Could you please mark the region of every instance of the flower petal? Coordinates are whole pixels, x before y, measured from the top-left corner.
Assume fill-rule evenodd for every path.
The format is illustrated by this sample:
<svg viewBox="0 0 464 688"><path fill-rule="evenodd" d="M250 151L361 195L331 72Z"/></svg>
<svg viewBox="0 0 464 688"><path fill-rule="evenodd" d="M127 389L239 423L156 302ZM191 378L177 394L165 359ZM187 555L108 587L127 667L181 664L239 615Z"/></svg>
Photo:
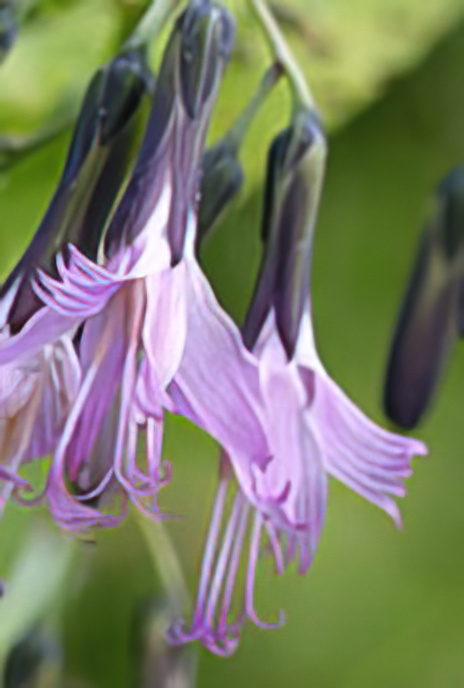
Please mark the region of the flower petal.
<svg viewBox="0 0 464 688"><path fill-rule="evenodd" d="M143 330L144 346L149 365L155 371L158 384L160 389L164 390L173 378L180 365L184 348L187 329L187 269L184 260L175 267L167 271L147 277L145 281L147 302L146 315Z"/></svg>
<svg viewBox="0 0 464 688"><path fill-rule="evenodd" d="M324 454L324 462L327 472L343 482L362 496L385 510L399 527L402 523L398 507L389 495L404 496L405 492L403 481L411 472L410 462L414 455L425 455L427 451L425 446L419 441L388 432L368 419L348 398L327 374L319 373L317 377L314 403L314 407L305 412L309 415L314 414L324 436L325 449Z"/></svg>
<svg viewBox="0 0 464 688"><path fill-rule="evenodd" d="M264 468L269 458L269 452L263 426L263 406L257 360L244 348L239 331L231 320L220 307L209 284L194 260L188 263L187 281L187 335L181 364L169 391L174 403L174 411L186 416L213 436L235 460L240 460L248 470L251 461Z"/></svg>
<svg viewBox="0 0 464 688"><path fill-rule="evenodd" d="M0 366L26 356L32 356L38 353L47 344L57 341L62 335L73 332L79 323L79 319L70 317L57 312L46 306L36 312L24 326L18 334L0 340Z"/></svg>

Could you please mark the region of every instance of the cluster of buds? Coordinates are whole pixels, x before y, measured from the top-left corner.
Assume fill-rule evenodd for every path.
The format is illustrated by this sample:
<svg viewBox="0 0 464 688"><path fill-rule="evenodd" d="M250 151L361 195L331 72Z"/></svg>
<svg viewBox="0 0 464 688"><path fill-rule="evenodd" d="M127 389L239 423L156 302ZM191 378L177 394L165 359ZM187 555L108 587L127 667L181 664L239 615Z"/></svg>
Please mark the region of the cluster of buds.
<svg viewBox="0 0 464 688"><path fill-rule="evenodd" d="M199 244L240 188L244 174L239 161L239 147L251 119L275 81L282 76L302 94L301 78L293 77L284 53L276 53L257 95L229 133L209 151L205 150L205 137L234 40L234 22L227 11L210 0L192 0L175 22L156 80L149 74L144 51L130 45L96 75L88 89L60 183L38 232L1 290L0 388L1 502L11 497L26 505L45 503L60 528L77 532L120 524L130 502L152 519L162 518L158 494L171 478L171 465L163 459L163 423L166 412L183 416L210 434L220 445L219 479L192 622L178 619L167 632L172 644L198 640L217 655L233 653L246 618L265 628L254 607L255 574L261 554L272 552L279 574L296 561L299 573L305 573L312 562L324 522L328 475L338 479L401 522L394 496L403 496L412 456L426 453L423 443L384 430L365 417L327 374L316 352L311 313L310 282L312 245L323 181L327 146L321 122L310 98L296 98L290 122L270 145L262 225L263 256L253 298L241 330L223 309L197 260ZM47 455L52 456L45 487L36 495L20 473L22 465ZM146 126L134 163L130 154L142 124ZM253 0L262 17L269 19L263 0ZM150 115L145 123L142 105L151 98Z"/></svg>

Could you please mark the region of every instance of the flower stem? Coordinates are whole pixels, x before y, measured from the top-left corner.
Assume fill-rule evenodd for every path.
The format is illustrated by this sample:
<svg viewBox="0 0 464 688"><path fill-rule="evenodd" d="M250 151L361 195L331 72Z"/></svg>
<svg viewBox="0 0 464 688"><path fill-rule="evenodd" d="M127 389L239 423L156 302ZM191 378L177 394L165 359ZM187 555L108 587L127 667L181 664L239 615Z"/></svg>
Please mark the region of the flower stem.
<svg viewBox="0 0 464 688"><path fill-rule="evenodd" d="M153 0L124 46L125 50L134 50L146 47L155 35L161 30L171 14L176 8L180 4L180 0Z"/></svg>
<svg viewBox="0 0 464 688"><path fill-rule="evenodd" d="M305 108L311 110L317 110L315 102L303 73L295 59L276 21L265 0L248 0L253 11L265 34L271 50L276 60L282 67L290 83L293 93L295 109Z"/></svg>
<svg viewBox="0 0 464 688"><path fill-rule="evenodd" d="M142 516L137 520L144 535L153 561L156 567L167 597L173 617L180 617L185 613L185 609L190 606L190 598L182 570L176 551L164 525L160 522L155 523Z"/></svg>
<svg viewBox="0 0 464 688"><path fill-rule="evenodd" d="M257 90L248 104L224 138L232 151L238 151L248 130L250 125L261 106L277 83L283 72L280 62L276 62L268 68L263 77Z"/></svg>

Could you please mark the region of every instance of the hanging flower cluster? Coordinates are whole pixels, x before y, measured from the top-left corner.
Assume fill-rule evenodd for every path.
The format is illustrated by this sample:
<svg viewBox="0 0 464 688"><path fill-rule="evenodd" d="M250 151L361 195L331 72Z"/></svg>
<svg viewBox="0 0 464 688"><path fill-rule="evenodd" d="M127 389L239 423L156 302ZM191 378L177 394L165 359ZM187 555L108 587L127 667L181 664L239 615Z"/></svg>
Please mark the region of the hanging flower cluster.
<svg viewBox="0 0 464 688"><path fill-rule="evenodd" d="M264 627L254 608L255 572L266 540L280 574L295 560L300 573L307 572L315 553L325 517L328 476L333 476L387 512L398 525L401 517L393 497L403 495L412 457L427 452L421 442L389 433L368 420L326 373L315 348L309 287L312 243L325 166L326 140L314 107L300 98L289 124L270 146L262 228L263 260L244 326L241 331L220 305L196 258L199 241L240 187L243 175L237 156L244 130L260 99L255 100L224 140L205 153L205 137L234 39L234 23L226 10L208 0L193 0L175 23L154 87L141 50L126 50L98 73L88 89L59 186L38 232L1 290L0 387L1 503L11 496L25 504L45 503L59 527L76 532L119 524L130 502L152 518L162 517L157 493L170 480L171 468L161 455L164 413L182 414L211 435L221 446L218 490L206 543L193 621L176 621L167 633L174 644L197 639L218 655L233 653L246 617ZM47 455L52 456L44 491L31 497L20 469L25 463ZM134 164L130 154L143 119L141 105L151 97L151 109ZM261 88L262 96L287 69L280 62L267 73Z"/></svg>

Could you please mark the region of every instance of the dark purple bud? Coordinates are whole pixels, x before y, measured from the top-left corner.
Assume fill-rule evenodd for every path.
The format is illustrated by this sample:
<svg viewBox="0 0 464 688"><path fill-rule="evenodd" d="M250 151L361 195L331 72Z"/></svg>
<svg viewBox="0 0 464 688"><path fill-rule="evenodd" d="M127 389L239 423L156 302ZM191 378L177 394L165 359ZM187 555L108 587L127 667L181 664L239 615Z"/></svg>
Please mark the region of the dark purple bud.
<svg viewBox="0 0 464 688"><path fill-rule="evenodd" d="M96 146L108 146L111 142L128 124L140 105L143 95L149 91L152 77L146 65L143 51L132 51L117 56L107 65L96 72L87 89L73 135L60 184L68 187L74 182L90 152Z"/></svg>
<svg viewBox="0 0 464 688"><path fill-rule="evenodd" d="M420 420L429 407L451 349L462 330L463 318L464 238L464 166L451 171L437 188L431 213L420 240L416 257L395 330L387 366L384 397L385 412L392 421L404 428L413 428Z"/></svg>
<svg viewBox="0 0 464 688"><path fill-rule="evenodd" d="M143 56L136 52L117 57L105 67L98 71L88 87L74 132L63 172L57 188L44 217L28 248L1 288L0 297L12 300L7 319L12 331L18 331L41 305L30 285L30 277L37 266L55 275L55 254L71 241L90 259L96 257L102 234L122 184L128 173L133 156L133 149L143 115L141 104L148 82Z"/></svg>
<svg viewBox="0 0 464 688"><path fill-rule="evenodd" d="M178 153L176 157L180 164L181 182L173 187L172 211L170 215L168 234L172 255L173 267L181 260L183 254L188 215L196 209L200 178L200 168L206 132L213 106L215 102L225 66L230 56L235 32L233 20L227 11L205 0L195 0L189 5L182 22L182 35L180 69L180 76L183 101L187 114L192 120L192 126L187 128L177 146Z"/></svg>
<svg viewBox="0 0 464 688"><path fill-rule="evenodd" d="M228 13L205 0L193 1L176 24L165 52L155 90L153 105L146 133L132 177L106 235L105 252L110 257L123 246L131 243L144 228L167 183L171 185L171 198L167 232L172 254L172 265L177 263L182 259L189 213L196 212L196 201L199 189L201 159L207 127L231 44L231 20Z"/></svg>
<svg viewBox="0 0 464 688"><path fill-rule="evenodd" d="M282 69L279 64L274 64L266 72L255 94L226 135L214 146L205 153L202 163L202 177L199 209L197 246L214 226L225 208L239 192L243 184L244 178L244 172L238 158L243 141L257 113L282 74Z"/></svg>
<svg viewBox="0 0 464 688"><path fill-rule="evenodd" d="M4 665L3 682L4 688L24 688L42 685L42 680L47 680L46 685L55 685L55 682L50 683L54 678L57 682L60 671L61 659L59 648L50 638L46 637L38 630L32 630L13 647L8 654Z"/></svg>
<svg viewBox="0 0 464 688"><path fill-rule="evenodd" d="M178 100L176 93L178 58L180 47L180 33L177 26L172 33L163 57L153 95L152 106L142 144L140 148L135 166L126 191L117 207L105 236L105 253L109 258L123 246L132 242L143 229L161 195L165 181L166 166L171 164L169 153L169 137L173 136L174 124L178 108Z"/></svg>
<svg viewBox="0 0 464 688"><path fill-rule="evenodd" d="M0 0L0 62L4 59L15 43L18 31L18 26L14 4L11 0Z"/></svg>
<svg viewBox="0 0 464 688"><path fill-rule="evenodd" d="M262 230L264 253L254 295L243 329L243 335L246 346L252 350L270 310L274 308L278 332L289 359L293 357L304 309L309 297L309 287L313 238L324 174L326 154L326 140L316 115L312 112L300 111L295 117L291 126L280 134L274 141L269 152Z"/></svg>
<svg viewBox="0 0 464 688"><path fill-rule="evenodd" d="M215 89L217 80L221 74L224 61L228 61L233 44L235 29L233 21L230 15L224 11L220 10L208 0L193 0L187 9L182 19L182 44L180 58L180 74L182 94L186 111L192 119L196 119L200 112L212 95Z"/></svg>
<svg viewBox="0 0 464 688"><path fill-rule="evenodd" d="M202 164L202 175L198 221L198 241L199 243L214 226L225 208L239 192L243 184L244 178L243 169L236 155L236 151L229 146L226 141L222 141L205 153Z"/></svg>
<svg viewBox="0 0 464 688"><path fill-rule="evenodd" d="M154 89L154 77L147 65L144 50L131 50L116 57L111 63L111 67L106 73L100 108L102 120L100 135L100 143L104 146L116 136L125 127L139 107L142 97Z"/></svg>

